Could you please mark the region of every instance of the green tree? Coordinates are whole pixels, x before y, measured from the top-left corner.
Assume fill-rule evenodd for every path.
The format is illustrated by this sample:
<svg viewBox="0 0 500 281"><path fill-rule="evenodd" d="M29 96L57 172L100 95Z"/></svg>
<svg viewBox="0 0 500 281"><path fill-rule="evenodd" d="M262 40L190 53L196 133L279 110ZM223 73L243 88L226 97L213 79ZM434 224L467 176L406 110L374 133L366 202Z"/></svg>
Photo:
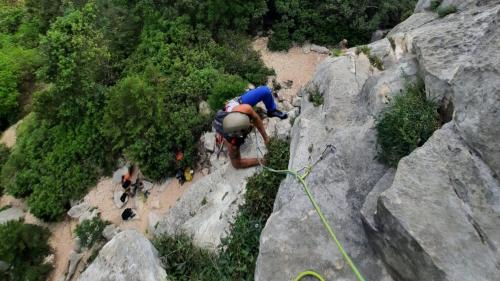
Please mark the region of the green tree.
<svg viewBox="0 0 500 281"><path fill-rule="evenodd" d="M11 267L4 273L0 273L0 278L3 274L3 280L12 281L41 281L45 280L52 269L51 265L44 263L44 258L51 254L51 249L47 242L50 236L50 232L45 228L38 226L15 221L11 221L4 224L0 225L0 260L5 262Z"/></svg>

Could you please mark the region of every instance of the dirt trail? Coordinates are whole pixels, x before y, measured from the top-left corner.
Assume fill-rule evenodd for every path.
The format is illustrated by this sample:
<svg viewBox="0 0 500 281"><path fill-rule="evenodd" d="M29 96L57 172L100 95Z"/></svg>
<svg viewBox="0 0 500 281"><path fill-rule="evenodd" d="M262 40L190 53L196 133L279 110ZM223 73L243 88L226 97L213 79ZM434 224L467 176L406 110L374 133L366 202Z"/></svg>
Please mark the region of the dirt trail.
<svg viewBox="0 0 500 281"><path fill-rule="evenodd" d="M294 47L286 52L270 52L267 48L268 37L257 38L253 43L253 48L261 54L261 57L265 65L274 69L276 73L276 80L281 83L288 80L294 81L291 88L281 90L280 93L286 99L291 102L291 98L296 95L299 89L310 81L318 64L322 62L328 55L318 53L314 52L304 53L301 47Z"/></svg>
<svg viewBox="0 0 500 281"><path fill-rule="evenodd" d="M16 131L19 125L21 124L22 120L20 120L15 124L5 130L2 134L0 139L0 143L2 143L9 148L11 148L15 145L16 141Z"/></svg>

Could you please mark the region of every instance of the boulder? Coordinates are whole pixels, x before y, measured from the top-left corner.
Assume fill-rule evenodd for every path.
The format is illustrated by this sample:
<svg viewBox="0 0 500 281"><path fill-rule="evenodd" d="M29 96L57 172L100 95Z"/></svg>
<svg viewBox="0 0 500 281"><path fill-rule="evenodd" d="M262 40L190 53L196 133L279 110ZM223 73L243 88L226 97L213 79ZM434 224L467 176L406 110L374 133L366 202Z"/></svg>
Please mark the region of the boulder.
<svg viewBox="0 0 500 281"><path fill-rule="evenodd" d="M10 221L18 221L24 218L24 212L22 209L14 207L10 207L12 208L9 208L0 212L0 224L3 224Z"/></svg>
<svg viewBox="0 0 500 281"><path fill-rule="evenodd" d="M82 214L79 218L79 221L80 225L83 221L87 220L91 220L94 218L99 216L100 214L100 213L99 209L95 208L92 208L94 209L91 209Z"/></svg>
<svg viewBox="0 0 500 281"><path fill-rule="evenodd" d="M120 229L115 226L116 225L110 224L103 229L103 230L102 234L105 239L109 241L120 232Z"/></svg>
<svg viewBox="0 0 500 281"><path fill-rule="evenodd" d="M4 272L8 270L9 269L9 265L5 262L0 260L0 272Z"/></svg>
<svg viewBox="0 0 500 281"><path fill-rule="evenodd" d="M77 268L78 264L81 260L83 256L83 254L75 253L77 252L73 252L70 254L69 261L68 272L67 272L65 281L66 280L67 281L71 280Z"/></svg>
<svg viewBox="0 0 500 281"><path fill-rule="evenodd" d="M210 116L212 112L212 111L209 105L206 101L201 101L198 108L200 114L203 116Z"/></svg>
<svg viewBox="0 0 500 281"><path fill-rule="evenodd" d="M322 54L329 54L330 52L330 50L326 47L313 44L312 43L310 50L314 52L316 52Z"/></svg>
<svg viewBox="0 0 500 281"><path fill-rule="evenodd" d="M497 249L500 245L500 185L487 165L467 145L459 135L452 123L435 132L425 145L400 161L391 187L382 193L378 200L376 214L372 213L374 224L372 229L376 243L386 262L401 280L496 280L500 274L500 253Z"/></svg>
<svg viewBox="0 0 500 281"><path fill-rule="evenodd" d="M192 237L195 245L208 249L215 250L220 243L221 238L226 237L230 229L231 223L233 223L244 197L247 178L255 173L258 168L240 169L234 169L228 161L218 160L214 159L213 168L214 172L194 182L177 203L169 211L166 216L162 217L156 225L154 231L154 235L158 235L167 234L172 235L184 233ZM257 157L255 133L251 133L242 147L241 146L242 157ZM265 153L265 147L260 136L257 136L257 142L261 150Z"/></svg>
<svg viewBox="0 0 500 281"><path fill-rule="evenodd" d="M213 132L206 132L203 136L203 143L205 150L212 153L213 151L214 153L216 142L215 133Z"/></svg>
<svg viewBox="0 0 500 281"><path fill-rule="evenodd" d="M72 207L67 213L71 218L77 219L81 217L84 213L90 210L91 206L91 205L85 202L81 203Z"/></svg>
<svg viewBox="0 0 500 281"><path fill-rule="evenodd" d="M82 249L81 240L77 235L73 241L73 251L77 253L80 253Z"/></svg>
<svg viewBox="0 0 500 281"><path fill-rule="evenodd" d="M291 124L289 119L284 119L286 120L280 120L276 125L276 137L280 139L288 139L290 135L291 128Z"/></svg>
<svg viewBox="0 0 500 281"><path fill-rule="evenodd" d="M387 168L375 160L376 150L374 128L374 119L367 114L367 110L360 110L354 105L363 104L361 90L368 77L372 74L370 64L366 56L347 56L328 58L318 68L312 82L324 96L324 103L320 111L309 102L307 98L302 100L301 114L294 123L291 135L291 151L289 167L295 170L302 168L319 158L327 145L334 144L337 148L337 154L329 154L315 166L306 181L323 212L342 243L367 280L392 280L381 260L373 251L363 230L360 212L364 199L376 183L386 172ZM255 281L271 280L275 281L293 280L298 273L305 270L314 270L322 274L326 280L356 280L354 276L326 231L299 183L291 177L287 177L280 186L275 203L273 212L267 222L260 239L260 250L256 266Z"/></svg>
<svg viewBox="0 0 500 281"><path fill-rule="evenodd" d="M157 252L152 243L135 230L127 230L118 234L101 249L98 256L86 270L81 275L78 280L81 281L106 281L110 280L117 281L165 281L167 276L163 268Z"/></svg>
<svg viewBox="0 0 500 281"><path fill-rule="evenodd" d="M381 59L383 64L383 68L386 69L392 67L396 62L396 58L390 42L387 38L386 38L379 40L368 45L370 49L370 53L372 56L376 56Z"/></svg>

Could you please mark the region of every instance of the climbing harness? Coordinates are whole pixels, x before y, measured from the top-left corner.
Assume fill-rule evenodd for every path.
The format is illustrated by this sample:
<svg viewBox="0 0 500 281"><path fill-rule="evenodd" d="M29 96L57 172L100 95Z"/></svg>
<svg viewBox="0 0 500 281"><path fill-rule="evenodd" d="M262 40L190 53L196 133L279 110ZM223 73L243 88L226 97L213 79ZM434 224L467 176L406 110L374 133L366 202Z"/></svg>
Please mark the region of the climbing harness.
<svg viewBox="0 0 500 281"><path fill-rule="evenodd" d="M261 167L270 172L291 175L296 178L298 182L302 185L306 194L320 218L323 225L341 253L343 257L355 275L358 281L365 281L365 280L358 269L349 256L341 243L337 238L333 229L329 224L319 206L313 196L305 180L307 176L311 173L313 167L317 165L321 161L330 153L335 154L336 150L335 146L331 144L328 144L316 162L297 171L289 170L277 170L263 165L258 154L257 158ZM319 273L309 270L306 271L300 272L294 281L298 281L307 276L314 277L320 281L326 281ZM257 150L262 156L264 155L258 145L256 132L254 131ZM305 172L301 173L302 169Z"/></svg>

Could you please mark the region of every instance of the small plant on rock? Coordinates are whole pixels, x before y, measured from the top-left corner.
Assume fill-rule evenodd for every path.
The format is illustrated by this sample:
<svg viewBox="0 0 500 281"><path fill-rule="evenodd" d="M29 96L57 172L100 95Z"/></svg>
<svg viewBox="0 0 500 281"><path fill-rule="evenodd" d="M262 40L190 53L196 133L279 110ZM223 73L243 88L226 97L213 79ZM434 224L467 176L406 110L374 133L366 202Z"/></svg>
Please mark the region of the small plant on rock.
<svg viewBox="0 0 500 281"><path fill-rule="evenodd" d="M358 55L362 53L363 53L367 56L370 56L371 50L368 46L364 45L360 46L358 46L355 51L356 55Z"/></svg>
<svg viewBox="0 0 500 281"><path fill-rule="evenodd" d="M436 104L432 101L426 99L425 89L423 81L420 80L415 83L407 83L401 94L395 97L393 104L388 107L381 115L376 124L378 147L379 145L378 158L391 166L396 166L401 158L409 154L415 149L425 143L432 134L439 126L439 121Z"/></svg>
<svg viewBox="0 0 500 281"><path fill-rule="evenodd" d="M366 55L368 58L370 62L370 64L380 70L382 70L384 69L382 60L376 55L371 54L371 50L369 46L364 45L356 48L356 55L358 55L362 53Z"/></svg>
<svg viewBox="0 0 500 281"><path fill-rule="evenodd" d="M441 18L442 18L450 14L455 13L458 11L456 7L452 5L449 6L441 7L437 9L438 16Z"/></svg>
<svg viewBox="0 0 500 281"><path fill-rule="evenodd" d="M95 217L92 219L84 221L76 227L75 232L81 242L82 247L90 248L97 242L105 240L102 234L104 228L110 223L102 220L100 217Z"/></svg>
<svg viewBox="0 0 500 281"><path fill-rule="evenodd" d="M438 8L441 4L442 0L432 0L430 3L429 7L427 9L431 11L437 11Z"/></svg>
<svg viewBox="0 0 500 281"><path fill-rule="evenodd" d="M332 53L334 57L338 57L342 55L343 53L344 52L340 49L334 48L336 49L333 49L331 53Z"/></svg>
<svg viewBox="0 0 500 281"><path fill-rule="evenodd" d="M318 87L314 85L308 92L308 98L309 102L313 103L314 106L317 107L323 104L324 102L324 98L322 93L320 92Z"/></svg>

